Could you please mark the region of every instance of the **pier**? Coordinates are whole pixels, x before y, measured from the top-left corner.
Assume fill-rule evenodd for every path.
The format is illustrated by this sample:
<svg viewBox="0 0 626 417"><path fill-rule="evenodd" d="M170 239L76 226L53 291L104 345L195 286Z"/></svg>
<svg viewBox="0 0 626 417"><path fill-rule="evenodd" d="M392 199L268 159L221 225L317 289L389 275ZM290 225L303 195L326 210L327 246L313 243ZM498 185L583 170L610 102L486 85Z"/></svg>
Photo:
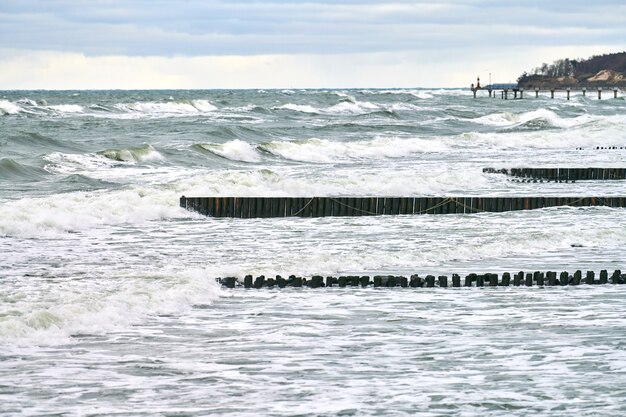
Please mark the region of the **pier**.
<svg viewBox="0 0 626 417"><path fill-rule="evenodd" d="M449 196L435 197L189 197L181 196L180 207L211 217L225 218L269 218L294 217L366 216L387 215L446 214L469 214L487 212L503 212L565 206L578 207L602 206L616 208L626 208L626 196L532 196L510 197Z"/></svg>
<svg viewBox="0 0 626 417"><path fill-rule="evenodd" d="M492 84L481 87L469 87L473 94L473 98L477 98L477 92L481 90L488 91L488 98L495 98L498 92L500 94L500 98L504 100L513 99L524 99L526 94L538 98L540 94L550 94L550 98L554 100L555 94L564 95L568 101L573 93L578 93L586 98L588 92L592 93L596 91L598 100L602 100L603 91L610 96L611 92L613 97L616 100L620 91L619 87L604 87L600 86L596 87L551 87L537 88L526 90L516 84Z"/></svg>
<svg viewBox="0 0 626 417"><path fill-rule="evenodd" d="M236 277L226 277L216 279L223 286L229 288L243 287L247 289L278 288L332 288L365 288L369 287L380 288L429 288L494 287L545 287L591 285L603 285L607 284L620 285L626 284L626 274L622 274L621 270L616 270L609 276L608 270L601 270L598 275L593 271L586 271L585 276L580 269L571 274L566 271L559 272L551 271L518 272L513 274L506 272L500 276L494 273L487 273L481 274L471 273L462 277L458 274L444 275L428 275L422 276L415 274L410 276L376 275L372 277L368 275L330 276L325 277L318 275L307 277L302 277L294 275L284 278L279 275L272 277L246 275L242 282Z"/></svg>

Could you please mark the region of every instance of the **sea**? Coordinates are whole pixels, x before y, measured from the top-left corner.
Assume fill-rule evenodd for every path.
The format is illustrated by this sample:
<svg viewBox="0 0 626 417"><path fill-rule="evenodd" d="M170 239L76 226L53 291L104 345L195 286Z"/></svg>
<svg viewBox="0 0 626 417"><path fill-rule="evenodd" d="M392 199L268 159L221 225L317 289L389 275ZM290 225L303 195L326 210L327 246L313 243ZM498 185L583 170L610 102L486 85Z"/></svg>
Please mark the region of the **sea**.
<svg viewBox="0 0 626 417"><path fill-rule="evenodd" d="M574 92L572 96L526 93L523 100L490 98L481 90L475 100L468 89L345 89L114 91L0 91L0 415L7 416L564 416L626 416L626 285L549 287L445 288L346 288L226 289L215 283L218 277L268 276L453 274L551 271L626 270L626 211L603 207L563 207L500 213L261 219L211 218L180 208L178 199L183 196L626 196L626 181L528 182L482 170L487 167L624 167L626 160L626 100Z"/></svg>

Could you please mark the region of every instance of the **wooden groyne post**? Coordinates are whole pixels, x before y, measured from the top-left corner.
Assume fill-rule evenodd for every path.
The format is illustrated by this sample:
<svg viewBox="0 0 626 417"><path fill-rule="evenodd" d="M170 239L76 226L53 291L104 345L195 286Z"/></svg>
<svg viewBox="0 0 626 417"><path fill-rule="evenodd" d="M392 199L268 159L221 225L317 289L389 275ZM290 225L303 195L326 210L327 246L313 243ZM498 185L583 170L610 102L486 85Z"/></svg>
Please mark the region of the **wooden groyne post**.
<svg viewBox="0 0 626 417"><path fill-rule="evenodd" d="M584 280L582 271L578 270L571 274L567 271L563 271L559 274L555 271L540 271L528 272L520 271L514 274L512 281L510 272L503 273L501 277L494 273L470 273L463 278L458 274L452 274L451 287L447 275L427 275L423 277L415 273L409 277L392 275L376 275L372 277L366 275L336 276L327 276L315 275L308 277L301 277L294 275L284 278L279 275L273 277L246 275L243 280L243 284L237 277L216 278L225 287L230 288L243 287L247 289L276 288L323 288L340 287L365 288L369 287L378 288L450 288L473 287L526 287L556 287L586 285L621 285L626 284L626 274L622 274L621 269L616 269L609 278L608 271L601 270L597 280L595 271L585 271Z"/></svg>
<svg viewBox="0 0 626 417"><path fill-rule="evenodd" d="M487 212L504 212L562 206L580 207L599 206L618 208L626 208L626 197L620 196L536 196L514 197L480 197L472 196L462 197L456 196L452 197L189 197L181 196L180 207L212 217L252 218L295 217L360 216L434 214L469 214Z"/></svg>
<svg viewBox="0 0 626 417"><path fill-rule="evenodd" d="M577 168L562 168L556 167L534 168L503 168L499 169L493 168L483 168L484 173L502 174L515 177L522 178L540 179L554 181L570 181L593 180L622 180L626 179L626 168L613 168L599 167Z"/></svg>

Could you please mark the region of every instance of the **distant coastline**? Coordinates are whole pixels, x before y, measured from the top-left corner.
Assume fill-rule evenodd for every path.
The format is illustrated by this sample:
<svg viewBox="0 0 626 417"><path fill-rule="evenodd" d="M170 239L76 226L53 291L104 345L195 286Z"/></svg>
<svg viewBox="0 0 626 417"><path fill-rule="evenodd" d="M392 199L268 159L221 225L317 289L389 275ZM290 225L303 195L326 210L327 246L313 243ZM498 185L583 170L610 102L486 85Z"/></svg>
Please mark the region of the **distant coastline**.
<svg viewBox="0 0 626 417"><path fill-rule="evenodd" d="M519 87L525 89L568 88L574 88L613 87L626 88L626 52L615 53L596 56L586 59L559 59L550 64L545 63L529 72L524 72L517 80Z"/></svg>

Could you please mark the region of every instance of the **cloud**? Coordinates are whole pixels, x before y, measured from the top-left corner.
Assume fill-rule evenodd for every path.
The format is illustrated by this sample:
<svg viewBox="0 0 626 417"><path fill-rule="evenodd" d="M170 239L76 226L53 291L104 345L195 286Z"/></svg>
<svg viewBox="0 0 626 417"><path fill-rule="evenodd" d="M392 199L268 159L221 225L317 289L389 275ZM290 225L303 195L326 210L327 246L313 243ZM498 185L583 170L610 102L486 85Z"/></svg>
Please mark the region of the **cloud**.
<svg viewBox="0 0 626 417"><path fill-rule="evenodd" d="M464 47L469 48L524 47L534 45L587 45L606 44L610 38L624 41L626 33L621 17L626 15L626 6L618 1L604 0L591 3L577 0L566 1L472 1L468 0L379 2L375 1L218 1L192 0L181 2L157 0L58 1L40 0L4 0L0 6L0 46L32 50L56 50L96 55L177 56L288 54L336 54L418 50L430 48Z"/></svg>
<svg viewBox="0 0 626 417"><path fill-rule="evenodd" d="M612 51L616 47L609 45L597 45L588 49L552 47L532 49L532 61L525 55L519 55L503 60L498 51L484 50L476 52L461 49L432 50L408 52L385 52L329 55L321 54L283 54L215 56L126 56L122 55L92 56L68 52L0 50L0 89L8 90L25 89L165 89L258 88L319 88L466 87L478 75L485 81L491 72L494 82L513 82L522 71L559 57L585 55Z"/></svg>
<svg viewBox="0 0 626 417"><path fill-rule="evenodd" d="M626 5L622 0L556 0L548 2L541 0L427 0L423 1L313 0L304 1L286 0L190 0L174 2L167 0L1 0L0 8L0 88L209 88L455 86L463 86L477 74L492 72L501 81L514 81L521 72L562 57L583 58L595 54L622 50L626 39L626 27L623 23Z"/></svg>

